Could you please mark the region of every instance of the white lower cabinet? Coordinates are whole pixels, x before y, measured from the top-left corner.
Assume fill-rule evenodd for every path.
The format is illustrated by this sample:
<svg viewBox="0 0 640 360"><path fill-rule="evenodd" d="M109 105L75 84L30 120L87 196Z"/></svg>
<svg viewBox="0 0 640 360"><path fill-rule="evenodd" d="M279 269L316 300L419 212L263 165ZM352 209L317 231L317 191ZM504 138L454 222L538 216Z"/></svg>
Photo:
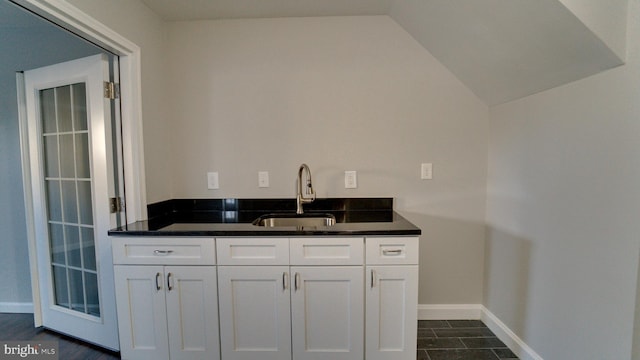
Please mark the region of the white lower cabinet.
<svg viewBox="0 0 640 360"><path fill-rule="evenodd" d="M303 360L322 360L363 359L364 334L363 329L364 319L363 266L341 267L237 266L218 266L221 351L223 360L281 360L288 359Z"/></svg>
<svg viewBox="0 0 640 360"><path fill-rule="evenodd" d="M150 360L202 359L220 360L415 360L417 327L418 237L347 237L249 238L132 238L113 240L115 279L121 353L123 359Z"/></svg>
<svg viewBox="0 0 640 360"><path fill-rule="evenodd" d="M122 359L156 359L160 360L169 358L167 337L166 302L163 286L164 270L163 266L123 266L115 265L114 272L116 297L121 353ZM156 288L158 282L160 289Z"/></svg>
<svg viewBox="0 0 640 360"><path fill-rule="evenodd" d="M312 267L297 266L291 267L292 281L291 309L292 319L292 336L293 360L360 360L364 358L364 315L363 266L323 267Z"/></svg>
<svg viewBox="0 0 640 360"><path fill-rule="evenodd" d="M364 238L306 238L286 239L280 238L243 238L236 243L233 238L217 239L221 348L222 360L337 360L364 359L364 265Z"/></svg>
<svg viewBox="0 0 640 360"><path fill-rule="evenodd" d="M216 270L215 266L157 266L135 265L115 265L114 269L121 353L123 359L139 360L186 359L192 360L201 359L214 360L219 359L217 292Z"/></svg>
<svg viewBox="0 0 640 360"><path fill-rule="evenodd" d="M366 346L366 360L404 360L415 359L417 344L418 261L418 237L401 237L399 238L367 238L366 249L367 256L366 261Z"/></svg>
<svg viewBox="0 0 640 360"><path fill-rule="evenodd" d="M184 359L194 360L199 359L214 360L219 359L219 334L217 304L218 300L217 291L216 268L212 266L170 266L165 268L168 283L166 291L168 335L170 356L171 360Z"/></svg>
<svg viewBox="0 0 640 360"><path fill-rule="evenodd" d="M194 237L113 237L112 242L119 335L122 360L179 360L183 359L194 360L200 359L215 360L220 358L219 339L217 283L215 244L214 238Z"/></svg>
<svg viewBox="0 0 640 360"><path fill-rule="evenodd" d="M415 359L417 346L417 290L418 266L368 266L367 271L369 282L366 294L366 360L388 360Z"/></svg>
<svg viewBox="0 0 640 360"><path fill-rule="evenodd" d="M289 266L219 266L219 291L221 355L223 360L279 360L290 359L291 355L290 298L289 285Z"/></svg>

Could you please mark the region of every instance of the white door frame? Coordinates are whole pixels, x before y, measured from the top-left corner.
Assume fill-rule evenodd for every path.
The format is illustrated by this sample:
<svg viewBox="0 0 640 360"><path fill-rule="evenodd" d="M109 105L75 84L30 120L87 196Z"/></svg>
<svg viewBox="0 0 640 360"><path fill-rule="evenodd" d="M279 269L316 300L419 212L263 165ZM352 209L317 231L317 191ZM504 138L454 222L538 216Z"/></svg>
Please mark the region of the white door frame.
<svg viewBox="0 0 640 360"><path fill-rule="evenodd" d="M17 4L74 33L112 52L120 57L121 111L124 178L126 190L127 223L147 219L144 161L144 153L142 128L141 89L141 50L137 45L123 37L85 13L79 10L64 0L10 0ZM38 268L36 250L33 201L30 187L25 186L25 214L27 222L27 234L29 250L35 325L42 326L42 319L39 286L37 280ZM20 134L22 153L23 183L30 184L31 180L26 121L21 121ZM26 115L23 102L19 108L19 116Z"/></svg>

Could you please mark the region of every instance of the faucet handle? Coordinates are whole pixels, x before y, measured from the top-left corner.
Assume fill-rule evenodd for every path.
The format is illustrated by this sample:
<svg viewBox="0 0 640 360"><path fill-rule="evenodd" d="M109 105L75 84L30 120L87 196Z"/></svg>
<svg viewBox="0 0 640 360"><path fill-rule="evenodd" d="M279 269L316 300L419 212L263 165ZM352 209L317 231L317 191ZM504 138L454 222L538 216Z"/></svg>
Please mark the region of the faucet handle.
<svg viewBox="0 0 640 360"><path fill-rule="evenodd" d="M311 179L308 179L307 182L307 186L306 193L307 195L311 195L314 200L315 198L315 193L312 184Z"/></svg>

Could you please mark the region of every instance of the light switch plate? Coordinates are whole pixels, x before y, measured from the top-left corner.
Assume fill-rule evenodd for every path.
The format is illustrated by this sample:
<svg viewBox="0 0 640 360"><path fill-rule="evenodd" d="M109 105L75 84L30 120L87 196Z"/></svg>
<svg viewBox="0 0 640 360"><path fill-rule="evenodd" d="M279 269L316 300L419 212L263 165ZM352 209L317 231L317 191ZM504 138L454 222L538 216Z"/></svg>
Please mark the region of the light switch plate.
<svg viewBox="0 0 640 360"><path fill-rule="evenodd" d="M208 172L207 175L207 181L208 189L219 189L219 181L218 172Z"/></svg>
<svg viewBox="0 0 640 360"><path fill-rule="evenodd" d="M357 188L357 172L355 171L345 171L345 188Z"/></svg>
<svg viewBox="0 0 640 360"><path fill-rule="evenodd" d="M426 180L431 180L433 177L433 164L431 163L422 163L421 166L421 179Z"/></svg>
<svg viewBox="0 0 640 360"><path fill-rule="evenodd" d="M259 171L258 174L258 186L261 188L268 188L269 186L269 175L268 171Z"/></svg>

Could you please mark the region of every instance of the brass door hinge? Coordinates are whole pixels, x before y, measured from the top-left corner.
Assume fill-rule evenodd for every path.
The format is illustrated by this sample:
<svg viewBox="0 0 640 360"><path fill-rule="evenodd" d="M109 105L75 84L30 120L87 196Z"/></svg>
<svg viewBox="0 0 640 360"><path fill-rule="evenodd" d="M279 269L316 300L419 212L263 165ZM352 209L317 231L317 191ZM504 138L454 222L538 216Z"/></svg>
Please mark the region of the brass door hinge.
<svg viewBox="0 0 640 360"><path fill-rule="evenodd" d="M121 98L120 97L120 85L117 83L104 81L104 97L108 99L112 99L112 100Z"/></svg>
<svg viewBox="0 0 640 360"><path fill-rule="evenodd" d="M123 211L124 204L123 203L122 198L118 197L114 197L109 199L110 213L118 213Z"/></svg>

